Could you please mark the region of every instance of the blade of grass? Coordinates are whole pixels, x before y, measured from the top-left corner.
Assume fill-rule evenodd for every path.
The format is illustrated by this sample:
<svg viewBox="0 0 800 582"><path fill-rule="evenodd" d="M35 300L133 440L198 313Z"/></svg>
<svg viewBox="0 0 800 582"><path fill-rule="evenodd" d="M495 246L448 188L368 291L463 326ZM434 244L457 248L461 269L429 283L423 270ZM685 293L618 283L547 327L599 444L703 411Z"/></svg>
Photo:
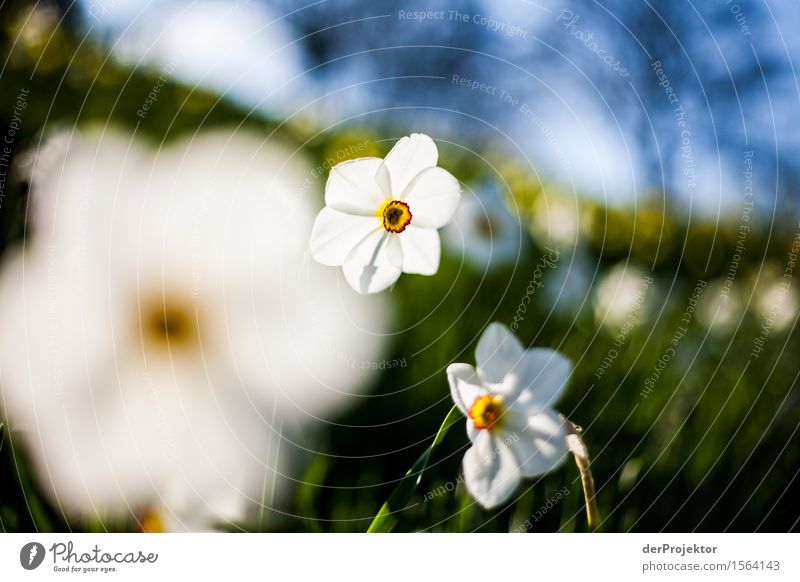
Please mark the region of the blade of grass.
<svg viewBox="0 0 800 582"><path fill-rule="evenodd" d="M387 533L393 531L398 521L397 514L403 510L407 505L420 482L429 462L433 451L443 440L451 426L463 416L456 406L453 406L440 427L432 443L423 453L400 481L376 515L366 533Z"/></svg>

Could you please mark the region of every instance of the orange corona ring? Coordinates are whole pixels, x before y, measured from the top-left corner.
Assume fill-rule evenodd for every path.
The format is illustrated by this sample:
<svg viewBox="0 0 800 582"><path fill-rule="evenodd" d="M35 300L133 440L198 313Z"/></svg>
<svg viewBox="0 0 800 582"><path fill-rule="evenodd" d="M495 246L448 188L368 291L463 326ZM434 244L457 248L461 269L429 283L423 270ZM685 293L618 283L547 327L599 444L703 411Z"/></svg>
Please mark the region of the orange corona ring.
<svg viewBox="0 0 800 582"><path fill-rule="evenodd" d="M376 214L381 220L383 228L388 232L393 233L399 233L404 231L407 226L411 223L412 215L408 205L404 201L389 199L381 205Z"/></svg>
<svg viewBox="0 0 800 582"><path fill-rule="evenodd" d="M468 414L477 429L490 429L497 424L503 413L502 401L497 397L491 394L487 394L482 396L477 397L469 410Z"/></svg>

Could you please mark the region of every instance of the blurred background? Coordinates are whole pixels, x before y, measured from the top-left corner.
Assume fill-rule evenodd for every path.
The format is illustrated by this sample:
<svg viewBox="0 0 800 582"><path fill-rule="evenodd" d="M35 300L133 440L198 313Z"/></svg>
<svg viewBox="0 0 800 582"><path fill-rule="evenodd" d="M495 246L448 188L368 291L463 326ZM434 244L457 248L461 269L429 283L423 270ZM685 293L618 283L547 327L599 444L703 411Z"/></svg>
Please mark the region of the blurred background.
<svg viewBox="0 0 800 582"><path fill-rule="evenodd" d="M800 7L796 3L737 0L725 2L464 0L459 2L162 0L9 1L0 7L0 244L6 281L22 280L17 292L0 293L0 368L5 412L0 444L0 525L4 531L124 530L199 529L184 519L199 503L227 530L362 532L399 479L430 442L451 405L444 369L452 362L472 362L477 337L492 320L512 325L525 345L560 349L576 364L569 389L557 408L581 428L591 451L603 531L797 531L800 518L800 434L797 255L800 250L800 88L796 76ZM61 443L74 428L73 403L95 407L81 422L93 424L99 414L96 375L82 365L71 387L54 388L70 363L35 380L36 369L53 365L52 325L36 340L31 323L41 312L65 327L81 327L92 310L119 313L107 299L124 275L99 268L99 298L71 303L59 294L76 279L91 287L87 273L61 257L76 237L117 268L117 220L129 211L139 231L150 209L136 197L158 197L153 175L162 176L170 190L187 183L180 205L205 208L204 185L213 182L210 210L189 220L188 256L227 273L234 248L218 259L199 242L244 231L243 295L222 294L224 304L246 305L242 320L257 312L261 327L239 332L226 308L224 360L232 392L241 393L244 437L231 428L230 411L211 405L208 415L224 415L219 439L196 437L204 428L187 423L187 441L176 449L207 464L140 460L142 448L163 446L134 438L119 451L142 462L93 466L94 457L117 454ZM337 271L309 265L300 236L323 202L324 181L330 166L346 159L387 153L399 136L425 132L439 144L440 164L461 180L465 194L455 220L443 233L443 262L435 277L405 276L381 298L355 297ZM397 528L404 531L520 531L584 531L579 475L573 464L520 488L515 504L489 513L474 505L457 479L467 436L452 429ZM241 190L250 180L281 193L284 206L214 206L213 197ZM180 393L174 409L165 403L155 424L182 431L185 408ZM194 303L188 319L162 317L154 326L172 339L193 321ZM157 376L151 392L192 389L176 379L171 351L163 386ZM244 459L218 471L223 484L193 487L233 452ZM110 438L116 424L99 425L86 443ZM157 256L141 251L131 272L141 273ZM152 232L156 240L178 228L168 218ZM212 373L199 381L218 396L221 386ZM246 333L258 338L260 357L250 358ZM233 488L238 510L228 512L224 492ZM115 350L96 366L120 367ZM49 285L58 288L36 304L35 294ZM106 385L122 391L120 374L111 374ZM88 222L77 235L58 225ZM20 247L33 268L16 265ZM43 436L42 422L65 430ZM115 477L97 491L87 482ZM277 235L258 239L259 223ZM173 303L163 298L158 310L171 313ZM542 512L564 486L569 492ZM129 197L133 207L107 203Z"/></svg>

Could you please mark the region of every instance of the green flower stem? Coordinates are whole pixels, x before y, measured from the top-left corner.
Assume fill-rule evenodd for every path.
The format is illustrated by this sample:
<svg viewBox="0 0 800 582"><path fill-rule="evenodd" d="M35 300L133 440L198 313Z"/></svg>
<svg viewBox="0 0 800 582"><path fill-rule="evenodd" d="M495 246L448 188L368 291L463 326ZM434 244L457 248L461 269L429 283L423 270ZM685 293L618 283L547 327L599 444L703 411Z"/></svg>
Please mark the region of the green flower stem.
<svg viewBox="0 0 800 582"><path fill-rule="evenodd" d="M376 515L366 533L389 533L394 529L398 521L397 515L405 509L421 480L430 460L433 451L442 441L453 424L463 417L457 406L453 406L440 427L432 443L422 454L401 480Z"/></svg>

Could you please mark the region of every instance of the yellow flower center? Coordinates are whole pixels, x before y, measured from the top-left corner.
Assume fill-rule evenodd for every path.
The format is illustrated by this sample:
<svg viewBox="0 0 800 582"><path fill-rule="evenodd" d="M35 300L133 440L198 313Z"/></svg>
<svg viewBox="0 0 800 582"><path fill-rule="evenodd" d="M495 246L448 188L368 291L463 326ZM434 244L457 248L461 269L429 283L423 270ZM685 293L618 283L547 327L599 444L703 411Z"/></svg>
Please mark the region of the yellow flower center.
<svg viewBox="0 0 800 582"><path fill-rule="evenodd" d="M491 429L500 421L504 411L502 404L502 400L496 396L491 394L487 394L482 396L477 397L468 412L469 417L473 420L474 424L477 429Z"/></svg>
<svg viewBox="0 0 800 582"><path fill-rule="evenodd" d="M159 514L153 510L148 510L142 517L139 523L139 531L142 533L165 533L165 530L163 522Z"/></svg>
<svg viewBox="0 0 800 582"><path fill-rule="evenodd" d="M187 350L192 351L201 345L196 308L191 299L178 294L167 292L158 292L151 295L147 295L139 300L139 324L142 346L152 352L171 353L177 350Z"/></svg>
<svg viewBox="0 0 800 582"><path fill-rule="evenodd" d="M412 214L407 203L399 200L387 199L379 208L376 212L376 216L381 219L383 228L388 232L393 233L402 233L412 220Z"/></svg>

